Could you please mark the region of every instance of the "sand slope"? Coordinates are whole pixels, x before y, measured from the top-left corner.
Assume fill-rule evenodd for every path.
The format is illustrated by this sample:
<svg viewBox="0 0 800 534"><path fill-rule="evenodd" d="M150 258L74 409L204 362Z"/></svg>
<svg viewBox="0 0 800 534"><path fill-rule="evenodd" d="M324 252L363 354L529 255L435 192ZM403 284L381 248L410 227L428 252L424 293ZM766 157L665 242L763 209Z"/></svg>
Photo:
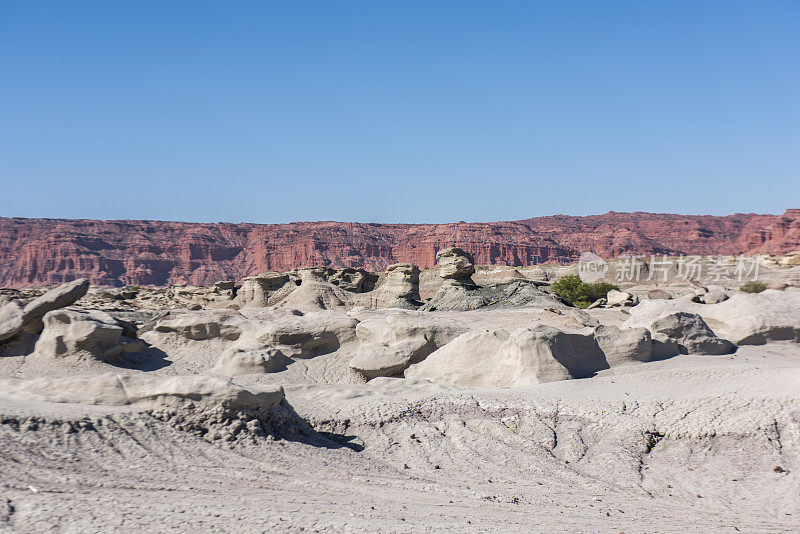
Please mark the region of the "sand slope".
<svg viewBox="0 0 800 534"><path fill-rule="evenodd" d="M774 343L723 357L682 356L661 362L606 371L592 378L518 388L458 388L394 379L379 379L367 385L297 385L286 388L287 401L317 432L266 438L244 436L232 443L211 441L177 429L134 408L6 401L0 403L3 423L0 427L0 526L16 532L142 530L253 532L258 531L420 531L729 532L791 532L800 526L797 453L800 440L800 352L796 345Z"/></svg>

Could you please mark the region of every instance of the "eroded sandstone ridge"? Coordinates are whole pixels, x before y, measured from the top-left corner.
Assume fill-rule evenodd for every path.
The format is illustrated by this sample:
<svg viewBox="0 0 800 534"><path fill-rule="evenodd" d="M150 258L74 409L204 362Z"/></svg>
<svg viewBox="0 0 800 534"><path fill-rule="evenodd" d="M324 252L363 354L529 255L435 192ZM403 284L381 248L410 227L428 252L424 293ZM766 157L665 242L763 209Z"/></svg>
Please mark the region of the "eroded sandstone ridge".
<svg viewBox="0 0 800 534"><path fill-rule="evenodd" d="M800 210L794 209L780 215L737 214L723 217L638 213L610 213L588 217L550 216L510 222L430 224L373 224L326 222L306 222L274 225L145 221L112 221L0 218L0 287L19 287L57 284L83 277L95 284L108 286L188 284L207 285L219 280L236 280L269 270L282 271L311 266L350 267L382 272L389 264L408 263L427 268L435 266L437 251L456 246L472 254L477 264L531 265L544 262L561 263L576 261L581 251L590 250L607 258L627 254L700 254L785 253L800 248Z"/></svg>

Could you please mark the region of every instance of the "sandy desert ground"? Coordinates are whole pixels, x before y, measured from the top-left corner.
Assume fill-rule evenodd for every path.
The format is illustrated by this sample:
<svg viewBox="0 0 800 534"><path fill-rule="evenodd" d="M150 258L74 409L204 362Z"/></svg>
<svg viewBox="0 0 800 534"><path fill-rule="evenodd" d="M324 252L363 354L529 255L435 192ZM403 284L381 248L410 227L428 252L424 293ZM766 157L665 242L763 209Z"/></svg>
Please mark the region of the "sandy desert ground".
<svg viewBox="0 0 800 534"><path fill-rule="evenodd" d="M622 305L585 311L568 306L548 293L546 284L527 280L472 283L472 267L457 257L442 262L440 287L426 303L419 298L419 271L400 267L366 288L347 275L312 270L248 279L234 295L227 287L174 289L170 295L153 290L100 290L78 281L50 291L16 292L0 311L0 532L306 532L797 532L800 524L800 294L792 287L749 295L724 287L725 298L703 303L713 290L670 286L670 298L630 299Z"/></svg>

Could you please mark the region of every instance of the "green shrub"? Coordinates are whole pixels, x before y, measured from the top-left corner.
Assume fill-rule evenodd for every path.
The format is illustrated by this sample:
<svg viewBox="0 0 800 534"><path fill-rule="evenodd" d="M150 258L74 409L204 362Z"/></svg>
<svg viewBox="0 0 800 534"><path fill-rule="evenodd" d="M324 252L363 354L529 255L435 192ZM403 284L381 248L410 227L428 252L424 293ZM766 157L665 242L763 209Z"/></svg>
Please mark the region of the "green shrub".
<svg viewBox="0 0 800 534"><path fill-rule="evenodd" d="M610 290L619 290L618 286L605 282L599 282L588 284L582 281L578 275L570 275L562 278L556 282L551 286L552 292L573 305L581 308L585 308L600 298L605 298L607 294Z"/></svg>
<svg viewBox="0 0 800 534"><path fill-rule="evenodd" d="M759 293L767 289L766 283L759 281L747 281L744 285L740 287L740 290L747 293Z"/></svg>

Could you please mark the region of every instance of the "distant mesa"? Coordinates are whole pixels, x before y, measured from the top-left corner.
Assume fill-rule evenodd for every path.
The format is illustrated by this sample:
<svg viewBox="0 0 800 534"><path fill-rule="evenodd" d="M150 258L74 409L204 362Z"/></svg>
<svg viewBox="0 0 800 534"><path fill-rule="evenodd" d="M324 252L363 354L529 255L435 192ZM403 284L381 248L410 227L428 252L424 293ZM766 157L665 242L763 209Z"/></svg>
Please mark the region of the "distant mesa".
<svg viewBox="0 0 800 534"><path fill-rule="evenodd" d="M473 256L476 265L527 266L544 263L564 264L577 261L581 253L589 250L605 258L634 254L669 254L728 255L762 253L781 254L800 249L800 209L789 209L782 216L750 214L715 216L609 212L602 215L580 217L559 215L496 223L400 224L309 222L270 225L250 224L0 218L0 287L24 287L58 284L83 277L102 286L163 286L175 284L209 285L219 280L241 281L245 277L269 271L283 272L304 267L353 268L382 273L391 264L412 264L425 269L435 267L438 252L454 246Z"/></svg>

